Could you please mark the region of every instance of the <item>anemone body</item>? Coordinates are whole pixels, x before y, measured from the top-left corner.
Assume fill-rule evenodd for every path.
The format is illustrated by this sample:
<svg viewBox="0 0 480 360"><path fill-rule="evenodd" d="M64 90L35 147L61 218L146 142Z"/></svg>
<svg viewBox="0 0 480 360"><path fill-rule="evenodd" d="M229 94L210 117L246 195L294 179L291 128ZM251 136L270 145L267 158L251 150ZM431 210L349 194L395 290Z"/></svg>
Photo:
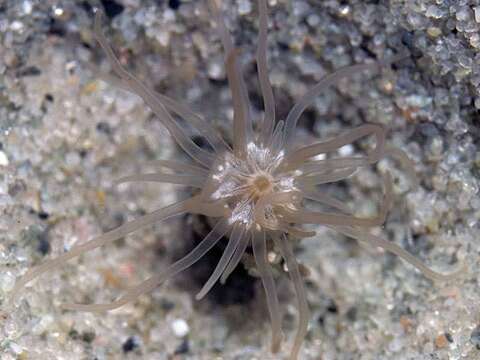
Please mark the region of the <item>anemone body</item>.
<svg viewBox="0 0 480 360"><path fill-rule="evenodd" d="M209 123L186 107L146 86L120 64L101 30L101 14L97 11L95 21L95 36L107 56L115 77L111 82L141 97L165 126L180 146L191 158L191 163L181 163L169 160L159 160L153 163L159 169L155 173L127 176L117 182L145 181L174 183L198 189L194 196L136 219L74 248L56 259L49 260L30 270L18 280L12 294L12 299L31 280L77 256L116 240L132 232L168 218L186 213L201 214L217 220L213 229L188 255L169 266L164 272L155 275L130 289L126 294L109 304L63 304L66 309L86 311L103 311L115 309L151 291L171 277L187 268L200 259L221 239L228 238L228 242L215 270L197 295L197 299L203 298L218 280L224 282L239 263L248 246L252 248L257 268L265 290L272 328L271 352L279 351L282 339L281 316L274 280L267 257L267 250L274 249L283 257L293 284L299 308L299 323L289 358L297 359L308 327L309 313L303 282L292 248L290 238L313 237L314 233L302 230L301 224L317 224L327 226L370 246L381 247L407 261L432 280L447 280L457 274L444 275L434 272L413 256L393 243L369 233L368 229L383 224L392 201L392 185L388 172L384 177L384 193L378 215L372 218L355 218L342 202L318 190L318 186L348 178L360 168L374 164L387 155L397 157L411 175L414 171L406 155L400 149L385 148L386 131L382 125L366 124L346 132L333 139L300 147L295 146L294 134L299 117L321 91L348 76L364 70L377 71L389 62L377 62L346 67L326 76L300 99L295 104L285 120L276 121L274 95L268 78L266 53L267 43L267 0L258 0L259 22L259 34L256 61L265 110L261 119L252 119L249 101L238 58L238 54L228 33L215 0L208 0L225 53L225 64L233 101L234 119L231 147ZM354 143L366 137L375 137L375 147L364 156L319 159L319 155L331 155L344 145ZM193 128L209 143L212 152L201 148L192 141L172 113L181 118ZM307 199L330 209L328 212L311 211L305 205Z"/></svg>

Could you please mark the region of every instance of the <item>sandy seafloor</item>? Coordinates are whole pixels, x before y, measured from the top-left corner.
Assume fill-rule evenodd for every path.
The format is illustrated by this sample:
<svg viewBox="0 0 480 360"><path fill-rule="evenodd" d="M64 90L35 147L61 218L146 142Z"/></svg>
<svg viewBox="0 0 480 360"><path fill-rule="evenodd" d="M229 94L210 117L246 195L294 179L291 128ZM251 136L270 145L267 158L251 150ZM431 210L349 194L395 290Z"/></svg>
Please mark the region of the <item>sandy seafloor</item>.
<svg viewBox="0 0 480 360"><path fill-rule="evenodd" d="M96 73L110 70L92 35L93 6L105 7L109 17L105 22L106 34L129 69L156 89L189 105L229 136L232 116L231 100L225 78L221 48L204 1L77 0L0 0L0 309L0 359L275 359L269 352L270 328L261 283L241 266L225 286L217 285L207 298L197 303L193 297L214 267L221 250L215 250L194 268L134 303L101 315L59 310L63 302L99 302L112 300L129 286L162 269L188 251L205 232L205 220L187 216L156 225L74 260L36 281L23 292L14 310L6 311L5 302L17 276L38 263L138 216L187 196L181 187L170 185L134 185L115 187L113 181L121 176L142 171L142 163L158 158L185 159L166 131L139 98L100 81ZM478 196L480 165L479 138L480 80L480 2L472 0L308 1L269 0L271 14L268 51L271 81L274 85L279 118L284 118L295 101L321 77L339 67L376 58L389 58L402 49L409 56L377 76L356 76L323 93L302 118L297 135L301 143L332 136L365 122L384 123L390 130L388 142L406 151L414 161L420 186L413 191L401 166L387 159L347 181L327 188L362 216L374 214L382 191L378 173L390 168L395 182L395 203L384 228L372 229L403 247L437 270L448 271L465 262L468 270L453 282L434 284L401 260L375 249L366 250L346 238L319 226L315 237L302 241L296 248L297 259L311 271L306 283L312 315L300 359L346 360L369 359L480 359L480 288L478 283L480 200ZM256 116L261 113L262 105L254 63L257 23L255 0L228 0L227 23L241 49L248 89ZM276 271L287 341L281 354L286 354L295 332L296 302L287 277ZM344 155L357 148L345 147Z"/></svg>

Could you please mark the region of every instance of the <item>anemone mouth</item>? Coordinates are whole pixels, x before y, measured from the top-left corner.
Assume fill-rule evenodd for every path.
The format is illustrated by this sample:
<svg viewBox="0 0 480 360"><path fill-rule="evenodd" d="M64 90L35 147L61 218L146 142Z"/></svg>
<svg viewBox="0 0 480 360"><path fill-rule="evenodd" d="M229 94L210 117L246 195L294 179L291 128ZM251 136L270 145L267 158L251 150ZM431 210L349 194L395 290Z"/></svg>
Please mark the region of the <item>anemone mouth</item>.
<svg viewBox="0 0 480 360"><path fill-rule="evenodd" d="M270 179L266 176L262 174L258 176L253 180L253 187L254 185L256 191L258 191L262 193L266 191L271 188L271 183Z"/></svg>
<svg viewBox="0 0 480 360"><path fill-rule="evenodd" d="M267 174L262 174L264 173L254 176L250 183L251 189L251 195L254 200L258 200L260 197L265 195L269 193L273 190L273 179Z"/></svg>

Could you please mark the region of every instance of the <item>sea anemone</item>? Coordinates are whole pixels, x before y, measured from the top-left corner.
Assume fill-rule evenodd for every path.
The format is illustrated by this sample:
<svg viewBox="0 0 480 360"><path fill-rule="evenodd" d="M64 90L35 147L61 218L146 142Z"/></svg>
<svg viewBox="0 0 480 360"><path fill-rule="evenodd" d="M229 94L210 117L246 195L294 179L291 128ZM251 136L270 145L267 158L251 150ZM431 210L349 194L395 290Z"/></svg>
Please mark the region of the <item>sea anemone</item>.
<svg viewBox="0 0 480 360"><path fill-rule="evenodd" d="M123 296L109 304L63 304L64 309L87 311L103 311L115 309L151 291L168 279L196 263L220 240L228 239L224 252L210 277L195 298L202 299L218 280L223 283L240 262L247 248L252 248L257 270L265 290L272 329L271 352L279 351L282 339L281 318L275 284L267 254L269 250L278 252L284 260L294 287L299 309L299 325L289 357L296 360L307 331L309 312L301 273L293 251L292 240L312 236L316 233L303 230L301 224L314 224L327 226L370 247L380 247L402 258L432 280L448 280L457 273L443 275L428 268L419 260L395 244L370 233L367 229L383 225L392 202L392 181L388 171L383 175L384 193L377 216L370 218L355 217L343 202L318 189L319 185L344 180L363 167L371 166L386 156L396 157L412 175L414 170L406 154L400 150L386 147L386 128L377 124L364 124L329 140L302 146L295 145L295 131L299 117L321 91L348 76L366 70L377 72L380 68L390 65L389 60L346 67L326 76L298 100L284 120L277 121L275 114L275 101L267 70L267 0L258 0L259 20L259 32L256 60L261 91L264 103L264 116L254 122L238 57L239 53L232 41L215 0L208 0L224 48L226 72L233 100L234 113L231 146L210 123L172 99L156 92L141 82L121 65L101 30L101 12L96 12L94 33L110 64L119 86L141 97L191 159L191 164L167 160L155 161L158 172L133 175L120 179L119 182L141 181L180 184L195 189L192 197L143 216L73 248L68 252L29 270L17 281L12 293L12 299L28 283L40 275L61 265L72 258L121 238L137 230L166 219L186 213L205 215L215 221L212 230L189 254L172 264L164 271L151 277L127 291ZM344 157L332 157L341 147L374 136L376 145L364 155ZM192 141L181 124L173 117L172 112L204 137L209 146L202 148ZM310 200L331 210L324 213L306 208Z"/></svg>

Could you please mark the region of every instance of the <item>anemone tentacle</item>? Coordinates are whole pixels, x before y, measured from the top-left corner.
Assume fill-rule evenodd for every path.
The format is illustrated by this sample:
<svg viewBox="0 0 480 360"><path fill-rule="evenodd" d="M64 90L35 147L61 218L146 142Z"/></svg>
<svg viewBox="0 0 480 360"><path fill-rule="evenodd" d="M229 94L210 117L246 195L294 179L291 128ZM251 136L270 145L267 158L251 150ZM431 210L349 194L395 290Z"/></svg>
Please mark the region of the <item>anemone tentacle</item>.
<svg viewBox="0 0 480 360"><path fill-rule="evenodd" d="M298 265L290 243L284 233L281 237L274 238L287 265L289 274L292 282L293 282L297 299L299 315L297 331L289 358L291 360L297 359L303 342L308 329L308 322L310 317L310 313L307 301L305 289L302 277L300 273Z"/></svg>
<svg viewBox="0 0 480 360"><path fill-rule="evenodd" d="M271 349L274 354L279 351L283 336L281 326L281 316L277 294L274 280L267 257L266 234L263 230L261 231L254 231L252 242L252 246L255 260L266 295L267 301L267 305L271 320L272 334Z"/></svg>
<svg viewBox="0 0 480 360"><path fill-rule="evenodd" d="M225 55L225 65L229 84L233 99L234 115L233 138L234 143L233 147L235 154L239 157L243 157L246 152L246 147L249 142L253 140L253 132L251 111L251 107L245 82L243 78L240 64L238 58L239 51L235 49L232 39L227 29L216 0L208 0L208 4L215 19L217 30L221 39Z"/></svg>
<svg viewBox="0 0 480 360"><path fill-rule="evenodd" d="M176 175L160 173L150 173L146 174L142 174L126 176L121 178L115 181L115 184L120 184L130 182L148 182L169 183L173 184L184 185L196 188L202 188L205 179L201 177L197 177L192 175Z"/></svg>
<svg viewBox="0 0 480 360"><path fill-rule="evenodd" d="M158 99L153 91L151 90L123 67L108 43L101 29L101 21L102 15L101 11L97 10L95 16L94 33L98 42L106 54L113 71L123 82L126 87L132 92L140 96L143 100L157 116L158 118L167 129L177 142L187 154L201 164L207 167L215 160L214 155L201 148L197 145L187 136L183 130L172 117L165 107Z"/></svg>
<svg viewBox="0 0 480 360"><path fill-rule="evenodd" d="M87 252L117 240L135 231L146 227L152 225L157 222L185 213L190 200L185 200L155 211L139 218L126 223L110 231L72 248L70 251L53 259L44 262L36 267L30 269L20 278L16 282L15 286L10 295L10 300L14 300L19 292L30 282L44 273L62 265L71 259L79 256Z"/></svg>
<svg viewBox="0 0 480 360"><path fill-rule="evenodd" d="M220 220L213 228L207 236L188 254L184 257L168 267L165 271L155 275L130 289L128 292L117 300L109 304L65 304L61 306L65 309L94 312L113 310L133 301L143 294L150 292L167 280L191 266L203 257L226 233L224 225L225 220Z"/></svg>
<svg viewBox="0 0 480 360"><path fill-rule="evenodd" d="M232 235L231 233L227 246L214 271L203 287L200 291L196 296L196 299L199 300L203 298L209 291L214 285L224 272L227 267L229 262L244 236L245 228L237 223L233 225Z"/></svg>
<svg viewBox="0 0 480 360"><path fill-rule="evenodd" d="M267 48L268 18L268 12L266 0L258 0L259 22L259 26L258 42L256 56L256 60L258 71L258 76L265 110L263 120L260 127L260 142L263 144L268 144L271 140L275 125L275 101L273 91L268 75L267 54L266 56Z"/></svg>

